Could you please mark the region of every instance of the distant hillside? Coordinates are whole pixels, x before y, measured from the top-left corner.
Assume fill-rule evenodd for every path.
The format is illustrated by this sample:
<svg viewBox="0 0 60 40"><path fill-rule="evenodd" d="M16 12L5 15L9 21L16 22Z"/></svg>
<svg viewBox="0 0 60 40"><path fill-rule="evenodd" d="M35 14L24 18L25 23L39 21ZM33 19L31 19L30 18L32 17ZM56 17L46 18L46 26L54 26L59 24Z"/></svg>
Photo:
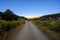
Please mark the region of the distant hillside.
<svg viewBox="0 0 60 40"><path fill-rule="evenodd" d="M38 19L42 20L60 20L60 13L55 13L57 14L53 14L42 16Z"/></svg>
<svg viewBox="0 0 60 40"><path fill-rule="evenodd" d="M19 16L13 13L11 10L8 9L4 12L0 12L0 20L15 20L26 19L25 17L21 16Z"/></svg>
<svg viewBox="0 0 60 40"><path fill-rule="evenodd" d="M56 13L56 14L45 15L40 17L41 18L35 18L31 20L60 20L60 13Z"/></svg>

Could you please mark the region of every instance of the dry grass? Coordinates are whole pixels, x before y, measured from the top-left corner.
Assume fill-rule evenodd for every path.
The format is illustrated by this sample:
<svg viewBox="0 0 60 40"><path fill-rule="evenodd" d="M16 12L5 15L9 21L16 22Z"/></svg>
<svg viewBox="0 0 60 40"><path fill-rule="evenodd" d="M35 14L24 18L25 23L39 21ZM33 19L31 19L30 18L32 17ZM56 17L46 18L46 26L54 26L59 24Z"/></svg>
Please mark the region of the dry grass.
<svg viewBox="0 0 60 40"><path fill-rule="evenodd" d="M13 40L16 34L20 31L22 30L20 29L22 29L24 24L22 25L21 25L18 27L17 27L11 31L9 37L8 35L8 40Z"/></svg>
<svg viewBox="0 0 60 40"><path fill-rule="evenodd" d="M49 20L45 21L35 20L34 22L38 27L40 29L47 35L49 36L51 40L60 40L58 39L59 37L55 34L57 33L55 32L60 30L60 21L54 20Z"/></svg>
<svg viewBox="0 0 60 40"><path fill-rule="evenodd" d="M7 40L8 37L13 29L15 29L21 25L25 23L24 20L14 21L16 20L10 21L8 21L0 20L0 40ZM17 31L17 30L16 29L16 31Z"/></svg>

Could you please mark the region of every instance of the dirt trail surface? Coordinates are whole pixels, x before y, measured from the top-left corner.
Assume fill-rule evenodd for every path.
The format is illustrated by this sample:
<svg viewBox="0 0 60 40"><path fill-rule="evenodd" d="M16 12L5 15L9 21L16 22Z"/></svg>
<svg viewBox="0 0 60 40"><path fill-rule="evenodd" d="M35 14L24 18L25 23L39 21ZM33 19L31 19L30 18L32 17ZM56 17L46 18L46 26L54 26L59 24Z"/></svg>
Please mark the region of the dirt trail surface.
<svg viewBox="0 0 60 40"><path fill-rule="evenodd" d="M16 36L12 39L15 40L49 40L49 39L46 35L45 36L43 32L38 30L38 28L36 28L36 27L32 22L26 21L26 22L22 30L16 34Z"/></svg>

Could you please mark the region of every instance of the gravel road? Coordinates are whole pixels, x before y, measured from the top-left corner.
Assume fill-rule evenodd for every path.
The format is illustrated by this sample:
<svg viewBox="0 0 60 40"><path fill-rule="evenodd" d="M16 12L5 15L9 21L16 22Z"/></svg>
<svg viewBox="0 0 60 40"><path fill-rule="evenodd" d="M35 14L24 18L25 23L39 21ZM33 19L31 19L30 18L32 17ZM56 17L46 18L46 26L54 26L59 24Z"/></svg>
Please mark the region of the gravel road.
<svg viewBox="0 0 60 40"><path fill-rule="evenodd" d="M22 30L17 33L13 40L49 40L49 39L42 31L38 30L38 29L32 22L28 21L27 20Z"/></svg>

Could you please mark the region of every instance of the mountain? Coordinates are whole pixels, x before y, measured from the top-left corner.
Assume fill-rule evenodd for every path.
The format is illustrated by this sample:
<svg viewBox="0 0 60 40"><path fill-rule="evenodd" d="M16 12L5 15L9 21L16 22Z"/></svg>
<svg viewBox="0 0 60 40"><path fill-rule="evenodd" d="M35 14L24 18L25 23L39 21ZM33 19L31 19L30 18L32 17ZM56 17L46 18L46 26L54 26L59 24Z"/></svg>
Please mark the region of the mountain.
<svg viewBox="0 0 60 40"><path fill-rule="evenodd" d="M56 14L52 14L41 16L38 18L34 18L31 20L60 20L60 13L54 13Z"/></svg>
<svg viewBox="0 0 60 40"><path fill-rule="evenodd" d="M30 16L32 17L28 17L28 19L40 18L40 16Z"/></svg>
<svg viewBox="0 0 60 40"><path fill-rule="evenodd" d="M3 12L0 12L0 19L4 18L3 17Z"/></svg>
<svg viewBox="0 0 60 40"><path fill-rule="evenodd" d="M0 12L0 21L1 19L4 20L15 20L26 19L25 17L21 16L19 16L13 13L11 10L8 9L4 12Z"/></svg>
<svg viewBox="0 0 60 40"><path fill-rule="evenodd" d="M45 15L40 17L39 19L42 20L60 20L60 13L56 13L56 14Z"/></svg>

